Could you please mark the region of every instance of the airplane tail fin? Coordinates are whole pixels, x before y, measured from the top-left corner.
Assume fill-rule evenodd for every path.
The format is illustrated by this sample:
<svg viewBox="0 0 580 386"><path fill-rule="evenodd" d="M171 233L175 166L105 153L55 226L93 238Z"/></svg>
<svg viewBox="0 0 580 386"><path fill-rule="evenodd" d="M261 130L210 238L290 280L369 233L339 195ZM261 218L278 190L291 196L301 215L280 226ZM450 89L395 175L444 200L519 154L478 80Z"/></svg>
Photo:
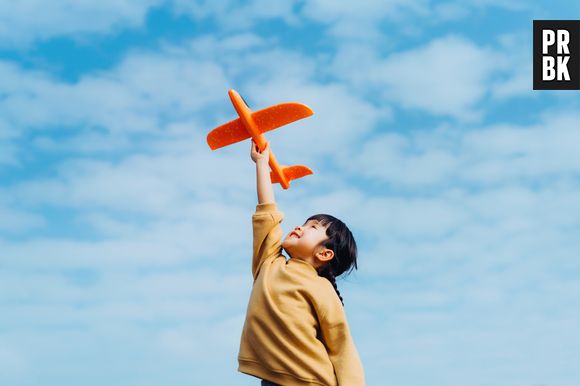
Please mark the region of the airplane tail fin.
<svg viewBox="0 0 580 386"><path fill-rule="evenodd" d="M284 175L288 182L308 175L313 174L312 170L305 166L299 165L294 166L282 166L282 171ZM273 172L270 173L272 183L281 183L281 182L277 175Z"/></svg>

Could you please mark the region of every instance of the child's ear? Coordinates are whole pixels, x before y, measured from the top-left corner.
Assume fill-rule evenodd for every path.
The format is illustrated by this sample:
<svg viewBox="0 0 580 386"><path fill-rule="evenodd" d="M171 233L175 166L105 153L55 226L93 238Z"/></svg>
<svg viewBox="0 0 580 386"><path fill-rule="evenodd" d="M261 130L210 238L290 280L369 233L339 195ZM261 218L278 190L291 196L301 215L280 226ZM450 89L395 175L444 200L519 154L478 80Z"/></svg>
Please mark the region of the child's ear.
<svg viewBox="0 0 580 386"><path fill-rule="evenodd" d="M334 252L330 249L326 248L323 248L315 255L319 261L326 263L332 260L334 256Z"/></svg>

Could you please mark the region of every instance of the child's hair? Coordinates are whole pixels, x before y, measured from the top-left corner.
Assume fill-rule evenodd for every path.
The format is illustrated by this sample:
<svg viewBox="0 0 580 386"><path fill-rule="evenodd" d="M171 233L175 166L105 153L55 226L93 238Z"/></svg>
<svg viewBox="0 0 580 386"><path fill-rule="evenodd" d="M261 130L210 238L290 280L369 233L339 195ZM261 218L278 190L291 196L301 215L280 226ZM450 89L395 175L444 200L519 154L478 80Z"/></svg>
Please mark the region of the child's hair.
<svg viewBox="0 0 580 386"><path fill-rule="evenodd" d="M324 277L330 281L342 303L344 304L342 296L341 296L336 283L336 278L344 273L350 273L353 269L357 269L357 246L354 238L348 227L340 220L333 216L325 214L316 214L307 219L307 221L312 220L318 221L321 225L326 227L326 234L329 238L324 242L324 246L334 252L334 256L330 262L318 271L320 276Z"/></svg>

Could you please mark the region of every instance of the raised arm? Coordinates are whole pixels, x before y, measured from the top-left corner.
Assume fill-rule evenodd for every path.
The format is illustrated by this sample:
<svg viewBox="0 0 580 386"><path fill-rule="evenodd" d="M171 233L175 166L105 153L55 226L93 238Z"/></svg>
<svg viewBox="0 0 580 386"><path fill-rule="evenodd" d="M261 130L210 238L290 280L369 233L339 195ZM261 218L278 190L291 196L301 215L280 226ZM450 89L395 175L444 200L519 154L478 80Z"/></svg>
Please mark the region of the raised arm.
<svg viewBox="0 0 580 386"><path fill-rule="evenodd" d="M256 174L257 188L258 204L271 203L275 203L275 198L270 176L269 157L269 142L267 142L265 149L260 153L256 144L251 140L251 158L256 164Z"/></svg>
<svg viewBox="0 0 580 386"><path fill-rule="evenodd" d="M258 201L256 211L252 217L253 229L253 249L252 270L255 281L260 270L262 263L269 258L284 257L281 253L281 238L282 234L280 224L283 218L283 214L277 210L270 175L269 162L269 143L267 143L265 149L260 153L256 145L251 140L251 158L256 164L257 189Z"/></svg>

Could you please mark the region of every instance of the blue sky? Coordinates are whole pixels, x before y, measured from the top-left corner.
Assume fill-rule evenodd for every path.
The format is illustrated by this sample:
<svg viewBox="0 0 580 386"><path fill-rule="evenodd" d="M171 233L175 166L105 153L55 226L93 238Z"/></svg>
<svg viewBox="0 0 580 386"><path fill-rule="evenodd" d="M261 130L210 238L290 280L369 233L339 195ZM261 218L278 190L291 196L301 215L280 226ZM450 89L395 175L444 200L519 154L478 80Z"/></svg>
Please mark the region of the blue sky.
<svg viewBox="0 0 580 386"><path fill-rule="evenodd" d="M339 283L352 331L366 370L368 385L519 386L577 386L580 355L577 300L580 293L580 177L580 94L576 91L532 91L532 19L580 19L579 2L479 0L461 1L219 1L152 0L142 1L24 1L0 4L0 384L17 386L84 385L256 385L256 380L236 372L238 343L250 289L250 217L255 207L254 171L247 142L211 152L204 141L210 129L235 117L226 92L235 87L255 109L287 101L306 102L316 115L268 135L281 163L309 165L316 174L293 183L289 191L275 190L285 216L285 232L314 213L329 212L349 223L360 245L360 269Z"/></svg>

